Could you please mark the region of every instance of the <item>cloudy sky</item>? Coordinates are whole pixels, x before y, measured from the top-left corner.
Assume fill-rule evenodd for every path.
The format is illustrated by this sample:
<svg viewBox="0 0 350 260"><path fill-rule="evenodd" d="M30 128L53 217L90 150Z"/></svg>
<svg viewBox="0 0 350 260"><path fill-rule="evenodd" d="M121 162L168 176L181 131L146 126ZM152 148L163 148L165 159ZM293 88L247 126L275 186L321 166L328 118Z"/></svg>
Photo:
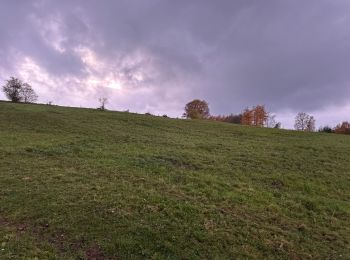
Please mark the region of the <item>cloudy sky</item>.
<svg viewBox="0 0 350 260"><path fill-rule="evenodd" d="M329 124L333 125L343 120L350 120L350 0L147 0L0 0L0 80L2 84L11 76L16 76L31 84L39 95L39 101L45 103L51 100L54 104L74 106L98 107L98 97L109 97L108 109L124 110L181 116L185 104L192 99L197 98L208 100L212 114L238 113L247 106L265 104L269 110L277 114L284 127L292 127L295 114L301 110L315 115L318 125ZM0 99L6 99L1 92Z"/></svg>

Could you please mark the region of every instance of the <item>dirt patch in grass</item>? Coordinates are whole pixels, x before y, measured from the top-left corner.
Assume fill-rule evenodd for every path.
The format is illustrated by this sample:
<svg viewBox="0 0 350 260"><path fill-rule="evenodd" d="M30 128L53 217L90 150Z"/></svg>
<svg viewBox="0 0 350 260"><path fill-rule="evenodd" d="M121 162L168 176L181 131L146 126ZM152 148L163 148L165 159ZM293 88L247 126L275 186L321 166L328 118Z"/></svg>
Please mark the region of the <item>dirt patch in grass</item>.
<svg viewBox="0 0 350 260"><path fill-rule="evenodd" d="M271 183L272 188L279 190L280 190L285 186L283 182L280 180L273 180Z"/></svg>
<svg viewBox="0 0 350 260"><path fill-rule="evenodd" d="M95 245L92 245L85 250L86 259L89 260L102 260L107 259L105 255L102 251L100 247L98 245L94 244Z"/></svg>
<svg viewBox="0 0 350 260"><path fill-rule="evenodd" d="M7 218L0 216L0 226L5 227L14 231L17 241L24 235L28 235L35 240L39 244L43 242L46 242L54 248L57 252L63 256L67 253L72 252L82 252L84 259L89 260L97 260L114 259L116 258L107 257L100 246L95 243L90 243L82 238L83 239L78 240L74 240L70 239L68 234L66 234L64 230L57 229L52 231L53 228L48 224L42 224L31 226L29 224L12 222Z"/></svg>

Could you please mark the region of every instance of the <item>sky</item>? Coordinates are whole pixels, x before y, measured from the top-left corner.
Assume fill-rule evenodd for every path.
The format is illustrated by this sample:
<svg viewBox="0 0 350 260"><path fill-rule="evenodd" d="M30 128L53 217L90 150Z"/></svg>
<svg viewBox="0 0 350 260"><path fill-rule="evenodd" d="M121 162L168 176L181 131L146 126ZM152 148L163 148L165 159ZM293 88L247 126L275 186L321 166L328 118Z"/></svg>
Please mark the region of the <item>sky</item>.
<svg viewBox="0 0 350 260"><path fill-rule="evenodd" d="M107 109L118 110L181 117L185 104L195 98L207 100L212 115L239 113L246 107L262 104L281 121L284 128L293 128L295 114L302 111L315 116L317 125L335 125L341 121L350 120L350 0L342 0L149 0L0 0L0 81L2 86L10 76L17 77L32 85L39 96L39 102L70 106L99 107L99 97L108 97ZM2 92L0 99L6 99Z"/></svg>

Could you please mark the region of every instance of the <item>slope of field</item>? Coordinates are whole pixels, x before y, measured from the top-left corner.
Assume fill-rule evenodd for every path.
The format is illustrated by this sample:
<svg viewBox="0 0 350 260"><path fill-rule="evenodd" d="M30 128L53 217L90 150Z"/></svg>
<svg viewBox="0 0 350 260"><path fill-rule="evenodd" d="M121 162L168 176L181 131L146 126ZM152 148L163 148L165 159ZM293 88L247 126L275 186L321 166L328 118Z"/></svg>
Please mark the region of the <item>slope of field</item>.
<svg viewBox="0 0 350 260"><path fill-rule="evenodd" d="M185 258L295 258L350 259L350 136L254 128L207 121L178 120L119 112L102 112L97 110L38 105L15 104L0 102L0 259L20 259L26 257L44 259L66 259Z"/></svg>

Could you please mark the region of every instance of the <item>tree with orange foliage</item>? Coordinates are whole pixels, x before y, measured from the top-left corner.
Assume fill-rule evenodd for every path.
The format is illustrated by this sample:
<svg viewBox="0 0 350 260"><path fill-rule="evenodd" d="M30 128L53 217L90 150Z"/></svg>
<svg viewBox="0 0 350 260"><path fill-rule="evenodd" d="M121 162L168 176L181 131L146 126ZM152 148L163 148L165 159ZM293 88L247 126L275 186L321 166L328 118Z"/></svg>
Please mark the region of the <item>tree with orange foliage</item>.
<svg viewBox="0 0 350 260"><path fill-rule="evenodd" d="M242 113L242 117L241 122L243 125L252 125L253 119L254 118L253 111L247 107Z"/></svg>
<svg viewBox="0 0 350 260"><path fill-rule="evenodd" d="M265 124L268 118L268 113L263 105L257 105L257 106L253 108L254 114L254 125L256 126L263 127Z"/></svg>
<svg viewBox="0 0 350 260"><path fill-rule="evenodd" d="M263 105L257 105L251 109L247 108L243 111L242 116L242 124L247 125L251 125L261 127L263 127L266 123L268 119L269 113L268 113Z"/></svg>
<svg viewBox="0 0 350 260"><path fill-rule="evenodd" d="M335 133L340 134L350 134L350 123L346 121L339 124L335 127Z"/></svg>

